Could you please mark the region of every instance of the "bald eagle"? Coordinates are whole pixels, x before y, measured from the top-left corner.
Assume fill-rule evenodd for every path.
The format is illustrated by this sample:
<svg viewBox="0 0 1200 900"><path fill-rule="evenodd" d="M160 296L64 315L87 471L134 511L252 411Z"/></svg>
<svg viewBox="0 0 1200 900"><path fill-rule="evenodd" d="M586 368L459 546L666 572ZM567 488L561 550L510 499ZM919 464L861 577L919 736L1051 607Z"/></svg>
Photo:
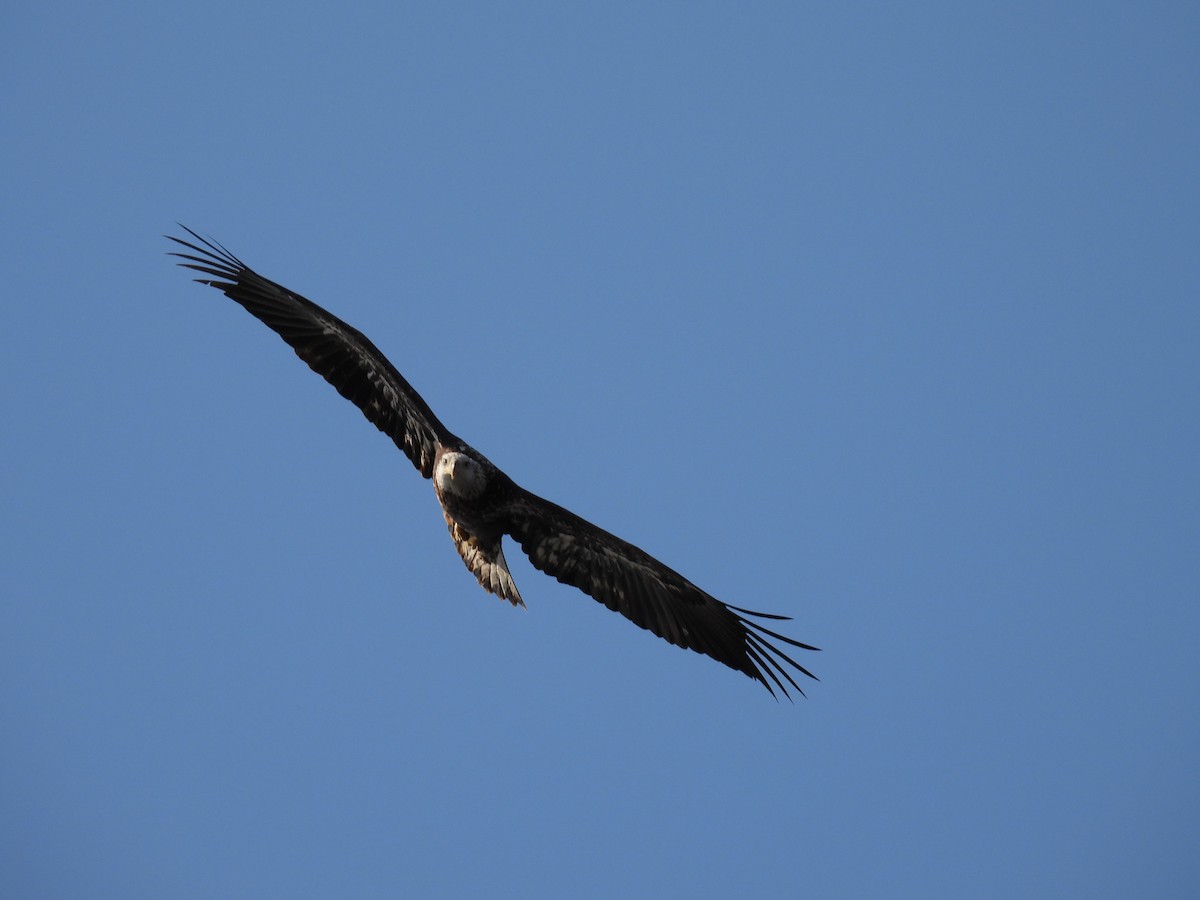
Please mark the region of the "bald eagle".
<svg viewBox="0 0 1200 900"><path fill-rule="evenodd" d="M649 554L557 505L524 490L475 449L449 431L409 383L365 335L302 296L256 273L220 244L184 227L194 241L167 236L190 252L171 252L182 260L179 265L205 275L195 280L220 290L279 335L311 369L320 374L402 450L424 478L431 478L455 547L463 561L485 590L515 605L525 606L505 560L501 537L510 535L538 570L576 588L670 643L708 656L760 682L774 696L776 687L787 698L789 687L804 695L787 667L811 678L816 678L769 639L802 649L818 650L768 629L749 619L785 620L789 617L751 611L722 603Z"/></svg>

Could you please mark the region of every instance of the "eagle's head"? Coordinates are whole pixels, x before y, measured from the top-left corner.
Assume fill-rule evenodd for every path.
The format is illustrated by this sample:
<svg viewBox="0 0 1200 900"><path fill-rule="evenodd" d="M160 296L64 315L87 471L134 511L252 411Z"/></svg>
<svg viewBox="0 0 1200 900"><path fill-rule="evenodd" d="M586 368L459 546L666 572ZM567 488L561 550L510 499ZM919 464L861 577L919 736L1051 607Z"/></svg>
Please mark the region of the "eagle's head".
<svg viewBox="0 0 1200 900"><path fill-rule="evenodd" d="M435 469L434 478L440 492L450 494L465 499L473 499L481 494L486 484L486 474L482 466L468 455L454 450L444 454L438 461Z"/></svg>

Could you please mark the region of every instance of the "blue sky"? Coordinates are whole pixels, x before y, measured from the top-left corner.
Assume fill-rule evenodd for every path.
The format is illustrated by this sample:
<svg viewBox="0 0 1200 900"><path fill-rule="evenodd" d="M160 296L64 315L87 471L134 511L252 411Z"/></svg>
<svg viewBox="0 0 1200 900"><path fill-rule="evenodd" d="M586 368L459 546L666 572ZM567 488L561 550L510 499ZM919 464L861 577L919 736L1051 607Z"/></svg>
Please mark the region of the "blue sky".
<svg viewBox="0 0 1200 900"><path fill-rule="evenodd" d="M1200 361L1200 14L1192 4L611 4L20 5L0 29L6 335L0 521L0 894L25 897L454 896L1192 897L1200 887L1200 678L1194 665L1200 579ZM802 658L823 680L792 706L724 667L666 645L508 554L529 610L514 610L480 591L453 551L428 481L262 325L164 257L176 220L215 237L260 271L321 303L370 335L448 424L523 484L647 549L726 602L794 616L787 632L825 649Z"/></svg>

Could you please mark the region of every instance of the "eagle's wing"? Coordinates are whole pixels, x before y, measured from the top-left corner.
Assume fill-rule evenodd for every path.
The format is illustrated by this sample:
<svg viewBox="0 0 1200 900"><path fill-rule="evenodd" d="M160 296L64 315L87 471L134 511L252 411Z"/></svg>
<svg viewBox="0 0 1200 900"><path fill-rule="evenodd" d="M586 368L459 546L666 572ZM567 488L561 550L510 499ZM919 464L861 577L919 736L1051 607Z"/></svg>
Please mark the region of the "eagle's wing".
<svg viewBox="0 0 1200 900"><path fill-rule="evenodd" d="M438 443L455 444L459 441L439 421L422 398L365 335L298 294L254 272L222 246L182 226L199 244L168 236L172 240L196 253L172 253L184 260L180 265L211 276L196 281L219 289L282 337L303 361L335 387L342 396L353 402L378 429L390 437L426 478L431 478Z"/></svg>
<svg viewBox="0 0 1200 900"><path fill-rule="evenodd" d="M771 681L787 697L789 686L804 695L787 667L812 678L816 677L773 644L768 638L802 649L818 649L773 632L749 620L748 616L778 620L788 617L753 612L724 604L645 552L552 503L518 488L509 506L509 531L536 568L582 591L646 629L676 645L705 654L761 682L774 695Z"/></svg>

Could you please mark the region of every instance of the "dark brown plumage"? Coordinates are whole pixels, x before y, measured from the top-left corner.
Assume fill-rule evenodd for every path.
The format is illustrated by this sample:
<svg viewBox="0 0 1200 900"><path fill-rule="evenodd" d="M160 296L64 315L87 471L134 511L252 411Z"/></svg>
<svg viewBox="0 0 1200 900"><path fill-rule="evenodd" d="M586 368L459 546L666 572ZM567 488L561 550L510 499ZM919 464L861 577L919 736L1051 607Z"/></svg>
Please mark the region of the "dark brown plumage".
<svg viewBox="0 0 1200 900"><path fill-rule="evenodd" d="M169 237L191 252L174 252L183 266L207 276L196 281L217 288L282 337L305 363L356 405L377 428L393 440L425 478L432 478L455 546L466 565L485 589L517 605L524 605L503 556L502 537L511 536L538 569L578 589L668 642L709 656L788 696L788 687L804 694L788 669L816 678L771 641L806 650L818 649L779 634L746 617L783 621L788 617L754 612L724 604L640 549L560 507L521 488L472 447L446 429L418 393L363 334L305 298L256 273L218 243L185 228L195 241Z"/></svg>

